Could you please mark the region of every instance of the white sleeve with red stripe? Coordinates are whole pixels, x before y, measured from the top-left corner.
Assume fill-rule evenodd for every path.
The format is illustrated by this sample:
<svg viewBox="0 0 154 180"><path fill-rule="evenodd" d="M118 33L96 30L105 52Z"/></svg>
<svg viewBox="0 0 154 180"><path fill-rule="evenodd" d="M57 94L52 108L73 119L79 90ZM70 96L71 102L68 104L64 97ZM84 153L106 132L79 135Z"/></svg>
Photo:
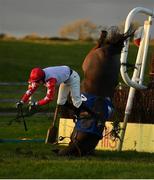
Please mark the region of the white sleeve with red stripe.
<svg viewBox="0 0 154 180"><path fill-rule="evenodd" d="M46 84L47 89L47 93L45 97L37 102L37 104L41 106L42 105L44 105L48 103L53 100L54 97L56 84L57 80L54 78L52 78L49 80L48 81Z"/></svg>
<svg viewBox="0 0 154 180"><path fill-rule="evenodd" d="M39 84L34 82L30 84L29 83L28 89L24 95L22 96L21 101L25 102L24 103L28 101L31 95L35 92L39 85Z"/></svg>

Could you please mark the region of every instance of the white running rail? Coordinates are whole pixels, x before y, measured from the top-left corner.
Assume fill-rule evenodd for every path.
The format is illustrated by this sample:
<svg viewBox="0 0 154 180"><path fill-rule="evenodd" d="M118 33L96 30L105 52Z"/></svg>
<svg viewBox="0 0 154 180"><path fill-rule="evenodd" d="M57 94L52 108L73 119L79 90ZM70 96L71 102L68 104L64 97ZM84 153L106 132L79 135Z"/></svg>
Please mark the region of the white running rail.
<svg viewBox="0 0 154 180"><path fill-rule="evenodd" d="M126 19L125 24L125 28L124 32L127 32L130 27L131 24L135 15L139 13L141 13L147 15L148 15L148 19L144 24L144 31L143 35L141 39L141 43L139 47L138 54L136 59L135 68L132 79L131 80L127 72L127 58L129 46L129 40L125 42L125 45L122 51L121 56L121 75L124 81L128 86L133 87L136 89L145 89L146 87L147 86L143 85L144 73L146 63L146 59L147 55L149 42L150 36L150 30L152 23L152 19L154 16L154 11L141 7L137 7L132 10L131 10Z"/></svg>
<svg viewBox="0 0 154 180"><path fill-rule="evenodd" d="M132 78L131 80L127 72L127 58L129 46L129 39L125 44L125 46L122 51L121 56L121 75L124 81L130 88L126 106L125 110L125 114L123 122L122 129L120 137L121 140L119 141L118 148L117 150L120 151L122 150L123 143L126 129L128 120L132 110L133 105L133 101L135 94L136 89L144 89L147 87L143 84L144 76L144 72L146 64L146 59L148 50L150 35L150 30L152 23L152 18L154 18L154 11L141 7L137 7L132 10L131 10L126 19L124 32L128 32L127 31L130 27L132 21L134 17L137 13L141 13L146 15L148 16L148 20L144 22L144 29L143 34L141 38L141 42L139 48L136 60L135 67Z"/></svg>

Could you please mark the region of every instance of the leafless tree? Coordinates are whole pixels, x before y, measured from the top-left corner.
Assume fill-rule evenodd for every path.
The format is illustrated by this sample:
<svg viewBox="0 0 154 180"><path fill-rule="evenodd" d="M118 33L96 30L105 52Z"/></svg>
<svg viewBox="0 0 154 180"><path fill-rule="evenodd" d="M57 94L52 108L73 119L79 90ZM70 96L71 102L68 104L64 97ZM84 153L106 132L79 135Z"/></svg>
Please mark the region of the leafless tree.
<svg viewBox="0 0 154 180"><path fill-rule="evenodd" d="M91 21L84 19L80 19L82 20L78 20L71 23L62 27L59 32L61 37L66 38L66 37L69 38L74 38L80 40L93 39L93 37L96 32L97 26L93 23Z"/></svg>

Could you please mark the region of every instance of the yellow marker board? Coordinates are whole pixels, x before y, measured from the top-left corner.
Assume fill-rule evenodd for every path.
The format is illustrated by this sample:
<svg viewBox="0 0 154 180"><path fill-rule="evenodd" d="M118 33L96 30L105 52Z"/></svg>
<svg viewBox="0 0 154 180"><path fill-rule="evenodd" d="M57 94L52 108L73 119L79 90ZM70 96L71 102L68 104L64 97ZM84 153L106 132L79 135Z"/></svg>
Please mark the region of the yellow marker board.
<svg viewBox="0 0 154 180"><path fill-rule="evenodd" d="M123 150L134 150L142 152L154 152L154 124L142 124L132 123L128 123L127 126L125 137L123 145ZM106 129L104 130L103 139L99 141L98 145L97 145L96 149L103 150L116 150L118 145L118 140L114 141L113 142L113 138L111 138L109 132L111 131L112 127L111 122L106 122ZM62 119L61 117L59 125L59 136L66 137L61 141L58 142L61 143L68 144L70 140L69 138L72 132L74 125L74 123L72 119Z"/></svg>

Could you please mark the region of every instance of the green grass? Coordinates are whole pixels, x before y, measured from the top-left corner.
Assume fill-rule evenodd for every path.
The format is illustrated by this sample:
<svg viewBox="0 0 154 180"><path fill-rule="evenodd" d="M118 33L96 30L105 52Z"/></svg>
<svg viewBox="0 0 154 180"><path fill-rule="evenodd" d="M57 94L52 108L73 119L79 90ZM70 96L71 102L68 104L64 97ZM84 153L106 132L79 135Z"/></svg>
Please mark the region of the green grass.
<svg viewBox="0 0 154 180"><path fill-rule="evenodd" d="M89 50L95 45L91 43L70 43L64 44L66 43L56 44L45 44L29 42L13 41L0 41L0 72L1 70L0 78L0 82L23 82L27 81L29 74L29 73L32 68L37 66L44 67L59 65L63 65L64 64L69 66L78 71L82 78L82 71L81 66L84 59ZM129 62L133 63L135 61L136 57L137 47L133 45L130 46L128 60L129 58ZM150 57L151 53L153 50L153 46L150 46L149 49L148 58L148 62L150 61Z"/></svg>
<svg viewBox="0 0 154 180"><path fill-rule="evenodd" d="M64 64L69 66L78 71L81 73L81 65L84 58L87 53L93 45L91 44L40 44L29 42L16 42L9 41L11 42L0 41L0 69L1 73L0 80L2 82L23 82L27 81L29 74L29 73L32 68L37 66L44 67L52 66L57 65L62 65ZM7 72L6 70L7 67Z"/></svg>
<svg viewBox="0 0 154 180"><path fill-rule="evenodd" d="M55 178L62 179L79 179L77 178L86 179L95 179L97 178L102 179L106 178L115 179L121 178L120 179L128 178L133 179L131 178L139 179L150 178L152 179L154 174L153 172L154 164L146 161L141 160L137 162L129 160L125 160L125 157L121 158L121 154L114 152L104 152L98 153L98 157L74 158L69 158L61 157L61 158L53 156L53 155L49 149L49 147L45 147L42 143L40 146L36 145L35 144L35 148L40 148L44 154L40 154L40 151L35 150L35 151L30 152L26 154L21 148L21 154L17 154L15 149L11 154L11 158L9 159L10 156L4 160L1 157L1 161L0 166L0 178L17 178L40 179L38 178L47 179L57 179ZM138 153L130 152L121 153L125 156L129 154L131 158L139 154ZM153 158L153 156L149 154L149 158ZM34 146L29 145L31 150ZM107 156L110 156L110 158L106 159ZM18 144L18 150L20 147ZM142 154L143 156L146 154ZM4 166L1 164L5 164ZM3 172L1 172L3 168Z"/></svg>
<svg viewBox="0 0 154 180"><path fill-rule="evenodd" d="M151 180L154 176L153 167L154 169L154 154L145 153L129 152L130 151L118 153L120 152L98 151L96 152L96 156L83 157L79 158L71 157L59 157L55 156L51 150L54 148L50 145L46 145L42 143L31 143L13 144L0 144L1 151L0 154L1 155L0 162L0 178L27 178L29 179L34 178L41 179L50 178L48 179L57 178L80 178L84 179L101 178L99 179L108 178L138 178L136 179L143 178L141 179L151 178Z"/></svg>
<svg viewBox="0 0 154 180"><path fill-rule="evenodd" d="M80 178L84 179L101 178L99 179L108 178L140 178L145 179L154 177L154 153L142 153L130 151L121 152L109 151L96 151L96 156L80 157L77 158L73 157L59 157L55 155L51 150L57 148L57 146L41 143L23 142L25 143L0 143L0 178L3 179L7 178L10 179L15 179L22 178L29 179L50 178L48 179L57 178L67 178L65 179L74 178ZM26 118L28 129L27 133L24 131L23 124L13 123L10 127L8 124L12 117L0 117L0 126L1 127L0 136L3 139L9 139L34 138L39 138L44 139L46 136L46 132L50 124L50 119L44 116L39 117L35 116L34 117Z"/></svg>
<svg viewBox="0 0 154 180"><path fill-rule="evenodd" d="M39 117L35 115L31 117L27 117L25 118L28 129L28 131L24 131L24 126L22 121L19 123L15 121L12 122L12 125L8 125L10 121L14 119L16 115L8 116L7 115L4 117L0 117L0 125L1 129L0 134L0 138L6 139L9 138L22 138L26 137L27 138L42 138L43 135L46 136L46 132L50 124L51 118L49 119L48 115L44 115L46 114L43 115ZM6 132L7 130L7 134ZM51 116L51 113L50 115Z"/></svg>

